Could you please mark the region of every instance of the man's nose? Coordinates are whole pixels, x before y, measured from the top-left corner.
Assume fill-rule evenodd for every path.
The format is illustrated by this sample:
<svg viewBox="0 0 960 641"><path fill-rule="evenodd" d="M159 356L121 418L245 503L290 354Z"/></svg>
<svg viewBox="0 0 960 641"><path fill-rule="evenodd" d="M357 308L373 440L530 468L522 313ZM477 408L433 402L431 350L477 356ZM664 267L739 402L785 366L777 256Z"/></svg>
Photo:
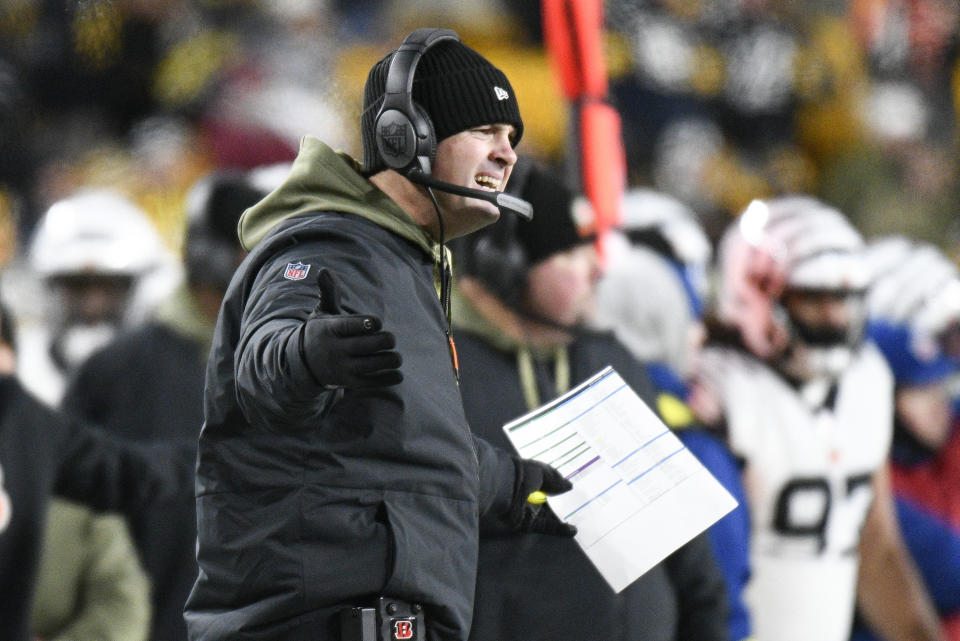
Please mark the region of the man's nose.
<svg viewBox="0 0 960 641"><path fill-rule="evenodd" d="M517 155L515 151L508 132L499 132L496 137L497 144L495 145L493 153L494 157L508 167L515 165L517 161Z"/></svg>

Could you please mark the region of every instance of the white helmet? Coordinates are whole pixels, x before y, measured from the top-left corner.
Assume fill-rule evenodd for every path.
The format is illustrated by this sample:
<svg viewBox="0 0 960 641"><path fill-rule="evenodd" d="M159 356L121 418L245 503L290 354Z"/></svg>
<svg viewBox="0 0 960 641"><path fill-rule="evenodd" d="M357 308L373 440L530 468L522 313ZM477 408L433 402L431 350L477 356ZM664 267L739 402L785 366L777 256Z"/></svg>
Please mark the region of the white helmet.
<svg viewBox="0 0 960 641"><path fill-rule="evenodd" d="M718 247L716 309L718 320L737 328L747 348L758 357L776 362L795 355L794 347L804 348L803 374L792 372L805 378L823 374L835 375L846 366L853 348L861 338L863 326L862 300L857 303L853 319L842 340L829 344L804 338L805 328L789 315L781 303L781 297L788 290L849 294L857 301L869 283L869 270L863 252L864 243L862 237L839 211L811 197L805 196L786 196L767 200L754 200L724 234Z"/></svg>
<svg viewBox="0 0 960 641"><path fill-rule="evenodd" d="M702 300L708 294L707 271L713 252L711 242L703 228L696 212L682 201L664 192L643 188L628 190L622 199L622 230L634 239L634 243L657 245L658 241L654 238L645 243L645 236L660 236L666 247L654 247L682 266L693 289L693 293Z"/></svg>
<svg viewBox="0 0 960 641"><path fill-rule="evenodd" d="M870 242L867 254L874 276L867 298L870 334L890 363L898 382L915 384L940 379L956 371L960 352L960 269L933 245L916 242L902 236L889 236Z"/></svg>
<svg viewBox="0 0 960 641"><path fill-rule="evenodd" d="M123 301L120 318L78 322L52 289L48 289L50 306L45 316L52 330L54 345L65 366L72 367L112 337L117 329L144 320L153 307L172 292L181 275L173 255L165 247L151 221L143 211L122 195L103 188L82 191L54 203L38 222L29 246L28 261L30 271L51 285L65 278L104 276L129 280L129 288Z"/></svg>
<svg viewBox="0 0 960 641"><path fill-rule="evenodd" d="M707 290L706 272L712 255L712 247L693 210L673 196L653 190L641 188L628 191L623 198L621 228L608 238L609 261L597 286L597 320L600 327L610 328L635 356L644 361L664 363L680 374L686 374L692 366L692 359L703 330L699 323Z"/></svg>
<svg viewBox="0 0 960 641"><path fill-rule="evenodd" d="M145 213L128 199L115 192L100 189L84 191L54 203L38 223L30 247L29 257L31 269L37 274L44 277L85 273L136 277L159 265L162 259L164 249L157 232Z"/></svg>

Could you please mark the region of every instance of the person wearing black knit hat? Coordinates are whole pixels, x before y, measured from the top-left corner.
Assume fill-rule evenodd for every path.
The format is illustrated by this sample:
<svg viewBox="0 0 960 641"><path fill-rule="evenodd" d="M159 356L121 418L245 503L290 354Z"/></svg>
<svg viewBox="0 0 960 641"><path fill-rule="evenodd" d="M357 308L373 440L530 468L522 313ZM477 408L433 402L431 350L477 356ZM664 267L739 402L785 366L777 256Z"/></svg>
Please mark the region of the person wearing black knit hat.
<svg viewBox="0 0 960 641"><path fill-rule="evenodd" d="M194 443L202 422L205 367L219 308L231 278L244 256L235 232L240 213L271 191L257 179L274 166L267 166L248 171L219 169L199 178L187 194L185 212L184 262L186 282L158 307L152 319L125 332L86 359L71 378L61 405L74 415L92 421L123 438L173 447L179 440ZM183 641L188 637L182 608L197 576L195 518L196 509L191 492L176 501L167 501L130 523L152 590L151 640ZM194 461L186 460L186 473L192 474Z"/></svg>
<svg viewBox="0 0 960 641"><path fill-rule="evenodd" d="M480 521L515 530L570 537L575 529L526 501L531 492L558 493L572 487L553 467L520 458L472 436L463 413L449 310L450 263L445 243L499 219L498 193L509 183L523 124L512 86L502 72L448 30L421 29L372 66L367 78L360 124L363 152L362 163L307 135L284 183L242 214L237 231L249 255L235 273L221 307L205 382L205 421L200 435L197 470L198 578L185 607L191 640L310 641L365 639L367 617L397 624L392 637L429 641L466 641L471 623Z"/></svg>
<svg viewBox="0 0 960 641"><path fill-rule="evenodd" d="M610 364L648 404L655 408L655 391L644 367L611 333L594 332L583 325L592 312L595 284L601 272L592 240L578 232L590 215L589 205L547 168L520 160L517 174L527 176L516 192L532 204L536 213L531 223L506 219L458 241L452 247L458 274L453 303L461 365L464 409L472 431L496 446L509 447L502 425L559 396ZM727 639L724 583L705 537L697 537L618 594L612 591L573 540L485 528L481 537L478 578L471 641L522 639L529 641L581 641L585 639L642 639L649 641L688 639L723 641Z"/></svg>

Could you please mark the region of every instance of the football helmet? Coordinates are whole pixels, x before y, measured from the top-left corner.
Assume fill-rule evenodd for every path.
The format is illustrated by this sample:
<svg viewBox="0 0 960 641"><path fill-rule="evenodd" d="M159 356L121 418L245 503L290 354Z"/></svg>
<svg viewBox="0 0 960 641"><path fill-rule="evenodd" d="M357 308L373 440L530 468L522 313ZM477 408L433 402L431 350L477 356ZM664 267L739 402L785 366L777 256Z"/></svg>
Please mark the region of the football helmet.
<svg viewBox="0 0 960 641"><path fill-rule="evenodd" d="M656 361L666 364L682 376L688 373L703 337L701 319L708 288L707 271L712 255L712 246L694 211L675 197L655 190L640 188L625 192L622 203L622 219L619 228L606 239L607 266L597 286L597 325L604 329L611 329L636 357L646 362Z"/></svg>
<svg viewBox="0 0 960 641"><path fill-rule="evenodd" d="M113 191L100 189L82 191L54 203L37 223L29 248L27 258L31 272L42 279L46 287L48 307L44 315L51 331L51 352L58 364L68 370L110 339L120 327L143 320L154 305L171 292L178 279L175 259L165 247L147 215L129 199Z"/></svg>
<svg viewBox="0 0 960 641"><path fill-rule="evenodd" d="M237 232L238 220L245 210L260 201L271 189L257 187L252 181L250 173L237 170L217 170L196 181L188 193L186 206L187 224L184 259L188 281L193 285L205 284L222 293L226 291L233 275L245 255Z"/></svg>
<svg viewBox="0 0 960 641"><path fill-rule="evenodd" d="M753 200L724 234L718 246L717 269L716 313L719 320L738 329L746 348L759 358L767 360L792 377L802 380L837 375L844 369L862 336L865 317L863 296L870 278L862 237L839 211L812 197L796 195L764 200ZM815 325L791 312L784 299L790 294L827 295L841 299L847 311L842 327Z"/></svg>
<svg viewBox="0 0 960 641"><path fill-rule="evenodd" d="M147 271L159 262L163 249L159 236L145 213L127 198L113 191L97 189L84 191L54 203L38 223L30 247L30 264L35 273L46 278L82 273L93 273L133 277Z"/></svg>
<svg viewBox="0 0 960 641"><path fill-rule="evenodd" d="M887 358L898 383L921 384L942 380L957 370L960 359L960 269L934 245L916 242L902 236L889 236L875 240L868 245L867 257L874 275L867 297L868 333Z"/></svg>
<svg viewBox="0 0 960 641"><path fill-rule="evenodd" d="M640 244L650 246L680 268L694 314L700 317L708 288L707 272L713 253L711 243L696 213L682 201L666 193L644 188L638 188L626 191L622 203L622 228L635 245Z"/></svg>

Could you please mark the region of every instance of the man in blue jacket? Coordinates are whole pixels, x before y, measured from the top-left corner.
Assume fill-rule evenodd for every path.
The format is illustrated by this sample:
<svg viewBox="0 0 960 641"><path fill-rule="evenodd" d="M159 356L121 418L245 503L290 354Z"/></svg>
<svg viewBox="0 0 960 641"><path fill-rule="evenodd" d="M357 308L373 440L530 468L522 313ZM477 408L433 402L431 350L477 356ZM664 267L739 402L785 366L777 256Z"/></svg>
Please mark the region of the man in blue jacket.
<svg viewBox="0 0 960 641"><path fill-rule="evenodd" d="M496 519L518 529L572 535L571 528L527 507L526 498L531 491L564 492L570 484L551 468L514 457L473 438L463 412L448 305L449 264L444 242L496 221L500 212L491 200L509 180L523 126L512 87L504 74L447 30L419 30L372 67L365 87L362 126L364 166L307 136L285 182L242 216L238 233L250 253L233 278L222 305L206 375L205 420L199 442L197 496L199 577L185 608L191 640L339 641L339 613L384 596L424 606L427 640L465 641L472 616L480 518ZM415 149L415 158L397 163L396 156Z"/></svg>

